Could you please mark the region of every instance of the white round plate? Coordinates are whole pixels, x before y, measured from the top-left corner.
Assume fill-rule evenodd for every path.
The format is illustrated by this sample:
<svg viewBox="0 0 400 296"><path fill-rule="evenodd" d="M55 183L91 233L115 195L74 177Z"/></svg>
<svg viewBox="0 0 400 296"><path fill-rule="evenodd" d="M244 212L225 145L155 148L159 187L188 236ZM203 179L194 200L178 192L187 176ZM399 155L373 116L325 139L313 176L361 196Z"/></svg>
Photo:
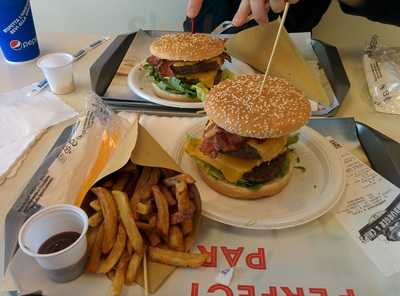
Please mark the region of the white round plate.
<svg viewBox="0 0 400 296"><path fill-rule="evenodd" d="M147 77L145 72L143 68L145 61L133 67L128 76L128 85L131 90L132 91L139 96L144 99L157 104L171 107L184 108L195 108L202 109L203 107L202 102L181 102L164 99L159 97L154 93L153 88L151 84L151 80ZM232 63L225 62L222 68L226 68L236 75L247 74L251 74L255 72L250 66L243 62L233 57L232 58Z"/></svg>
<svg viewBox="0 0 400 296"><path fill-rule="evenodd" d="M316 219L324 214L332 208L340 198L345 188L344 166L339 155L324 137L314 130L308 127L303 127L300 131L300 141L293 145L301 161L295 166L302 166L306 169L304 173L299 169L295 169L289 184L278 194L272 197L255 200L240 200L227 197L216 192L205 184L199 175L196 166L190 157L183 150L184 139L180 142L176 152L176 158L180 163L183 170L195 178L202 200L203 215L213 220L226 224L242 228L266 230L287 228L300 225ZM203 132L204 123L193 127L187 133L199 138Z"/></svg>

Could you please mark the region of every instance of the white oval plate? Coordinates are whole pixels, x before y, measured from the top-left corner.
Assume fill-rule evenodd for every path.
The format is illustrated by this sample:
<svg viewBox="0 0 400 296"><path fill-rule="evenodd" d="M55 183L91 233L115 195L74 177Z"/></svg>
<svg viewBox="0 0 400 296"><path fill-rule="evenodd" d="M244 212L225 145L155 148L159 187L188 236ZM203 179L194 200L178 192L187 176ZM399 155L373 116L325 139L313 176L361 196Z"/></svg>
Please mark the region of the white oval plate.
<svg viewBox="0 0 400 296"><path fill-rule="evenodd" d="M147 77L143 68L144 61L133 68L130 72L128 76L128 85L131 91L132 91L139 96L144 99L157 104L166 106L170 107L185 108L193 108L202 109L203 107L202 102L181 102L164 99L159 97L154 93L153 88L151 84L151 80ZM251 74L255 72L250 66L243 62L233 57L232 58L232 63L226 62L224 63L223 67L231 71L236 75L247 74Z"/></svg>
<svg viewBox="0 0 400 296"><path fill-rule="evenodd" d="M205 184L199 175L196 166L190 157L183 150L184 138L177 147L176 156L183 170L194 177L201 196L202 202L203 215L213 220L226 224L242 228L266 230L287 228L297 226L311 221L318 218L330 210L340 198L344 191L345 183L344 166L339 155L324 137L314 130L308 127L303 127L300 131L300 141L293 145L300 159L300 163L295 165L306 167L305 173L296 168L287 187L280 193L272 197L255 200L239 200L227 197L216 192ZM204 124L193 126L187 133L197 137L201 136Z"/></svg>

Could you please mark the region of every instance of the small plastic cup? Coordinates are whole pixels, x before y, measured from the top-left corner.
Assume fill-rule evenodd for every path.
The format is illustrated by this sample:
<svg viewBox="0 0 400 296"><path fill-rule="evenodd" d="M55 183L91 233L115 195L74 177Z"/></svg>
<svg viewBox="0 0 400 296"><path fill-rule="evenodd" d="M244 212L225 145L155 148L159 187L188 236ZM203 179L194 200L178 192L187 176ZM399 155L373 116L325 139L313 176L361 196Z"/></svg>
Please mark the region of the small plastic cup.
<svg viewBox="0 0 400 296"><path fill-rule="evenodd" d="M28 219L21 228L18 237L19 245L24 253L34 258L47 274L49 278L57 282L68 282L80 276L83 272L85 267L87 256L87 243L86 234L88 227L88 218L85 212L81 209L71 205L61 204L48 207L41 210ZM46 254L39 254L39 249L45 241L57 234L71 231L80 233L79 238L73 243L67 247L57 252Z"/></svg>
<svg viewBox="0 0 400 296"><path fill-rule="evenodd" d="M54 54L49 54L42 57L37 61L37 66L43 71L44 75L48 82L50 87L51 91L56 94L66 94L71 92L75 90L75 86L73 76L72 65L74 58L71 54L63 53L52 53Z"/></svg>

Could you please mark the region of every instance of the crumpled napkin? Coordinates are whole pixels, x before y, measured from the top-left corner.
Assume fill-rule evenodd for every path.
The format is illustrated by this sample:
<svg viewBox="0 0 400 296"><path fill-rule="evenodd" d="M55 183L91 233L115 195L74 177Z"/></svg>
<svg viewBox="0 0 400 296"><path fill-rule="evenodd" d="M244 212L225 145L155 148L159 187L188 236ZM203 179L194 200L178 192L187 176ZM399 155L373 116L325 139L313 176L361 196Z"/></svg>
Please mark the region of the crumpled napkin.
<svg viewBox="0 0 400 296"><path fill-rule="evenodd" d="M169 155L174 158L176 157L177 148L185 135L193 126L195 126L201 122L204 121L204 117L196 118L174 117L163 117L151 115L141 115L139 121L139 122L156 140Z"/></svg>
<svg viewBox="0 0 400 296"><path fill-rule="evenodd" d="M24 155L46 129L54 125L74 117L78 114L75 111L56 96L47 90L36 96L30 97L26 95L30 87L25 88L4 93L0 93L0 185L11 172L15 172L15 165L23 159Z"/></svg>

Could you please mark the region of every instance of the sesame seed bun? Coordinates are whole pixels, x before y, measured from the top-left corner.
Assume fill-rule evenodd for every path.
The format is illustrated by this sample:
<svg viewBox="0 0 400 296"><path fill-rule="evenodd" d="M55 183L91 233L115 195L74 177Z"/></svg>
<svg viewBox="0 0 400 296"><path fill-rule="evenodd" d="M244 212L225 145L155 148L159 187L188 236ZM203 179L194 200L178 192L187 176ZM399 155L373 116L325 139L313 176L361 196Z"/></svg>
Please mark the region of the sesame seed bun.
<svg viewBox="0 0 400 296"><path fill-rule="evenodd" d="M275 195L284 189L289 182L293 172L294 163L291 159L289 168L286 174L282 177L273 179L273 180L267 183L257 190L252 190L247 188L234 185L229 183L222 180L218 180L214 178L208 174L199 166L197 166L199 172L201 177L206 184L214 190L226 196L238 199L250 200L268 197Z"/></svg>
<svg viewBox="0 0 400 296"><path fill-rule="evenodd" d="M169 92L160 88L154 83L152 83L152 86L155 93L158 97L173 101L184 102L199 102L201 101L197 99L195 100L185 95L172 93L173 92Z"/></svg>
<svg viewBox="0 0 400 296"><path fill-rule="evenodd" d="M221 39L210 35L204 34L178 33L173 34L167 34L152 42L150 49L151 54L161 59L164 59L172 61L199 61L213 58L223 53L224 51L224 41Z"/></svg>
<svg viewBox="0 0 400 296"><path fill-rule="evenodd" d="M308 122L311 112L310 104L302 92L281 78L268 76L261 94L259 96L259 89L262 83L263 75L257 74L241 75L233 79L222 81L211 89L206 98L204 105L205 110L210 120L227 131L245 137L262 138L272 138L284 136L297 130Z"/></svg>

